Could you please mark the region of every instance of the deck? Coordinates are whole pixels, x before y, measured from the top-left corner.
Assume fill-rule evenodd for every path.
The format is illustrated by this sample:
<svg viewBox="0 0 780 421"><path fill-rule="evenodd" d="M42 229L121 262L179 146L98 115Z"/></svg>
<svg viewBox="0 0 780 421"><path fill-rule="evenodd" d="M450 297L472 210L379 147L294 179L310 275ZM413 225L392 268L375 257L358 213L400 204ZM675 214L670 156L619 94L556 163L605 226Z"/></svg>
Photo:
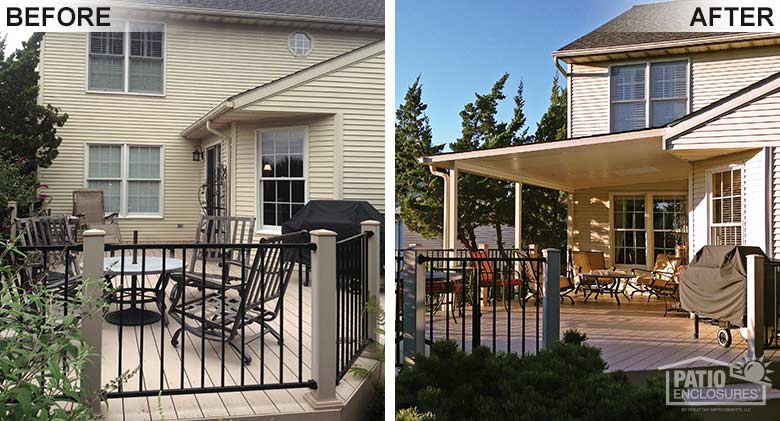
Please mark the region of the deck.
<svg viewBox="0 0 780 421"><path fill-rule="evenodd" d="M192 334L185 334L177 347L171 344L171 337L180 325L172 319L167 327L159 323L139 327L120 327L103 322L103 385L129 370L137 370L123 386L123 391L148 390L241 385L242 375L246 384L272 384L298 381L299 361L302 369L300 381L311 379L311 361L310 288L302 287L302 307L298 309L299 280L296 271L287 290L284 300L284 345L280 346L270 334L265 337L262 359L259 340L246 345L246 352L253 357L248 367L241 364L239 355L226 345L223 371L221 342L204 341ZM306 413L314 411L303 399L309 388L289 389L219 393L210 393L109 399L106 415L109 420L143 420L220 419L248 416L256 417ZM337 388L337 394L346 403L366 380L348 373ZM361 358L355 364L364 367L375 367L377 361ZM302 315L302 338L300 355L298 339L298 314ZM147 275L144 281L149 288L156 283L159 275ZM247 328L247 335L258 332L258 324ZM121 366L118 360L120 337L123 356ZM279 321L273 321L272 326L279 329ZM157 310L153 305L146 304L145 308ZM161 254L150 252L146 256ZM191 290L189 294L201 293ZM182 342L184 350L182 361Z"/></svg>
<svg viewBox="0 0 780 421"><path fill-rule="evenodd" d="M664 318L664 304L653 297L648 304L647 297L637 295L632 302L622 299L619 307L613 298L601 296L597 301L583 302L583 295L577 295L573 306L567 301L561 304L561 331L574 328L587 335L587 344L600 348L610 371L618 370L633 371L655 370L663 366L696 357L706 357L729 363L736 361L745 356L748 346L736 329L732 331L733 343L729 349L719 347L715 338L717 327L701 322L699 339L693 338L694 323L687 313L671 312ZM520 353L525 342L525 352L530 353L536 350L537 324L535 303L532 299L526 304L525 341L522 338L523 324L521 307L516 300L511 304L511 317L502 302L482 309L481 330L481 344L499 351L510 351ZM467 308L465 320L458 318L457 323L449 316L449 338L461 344L465 326L466 349L471 349L472 316L471 309ZM433 336L436 340L445 338L447 321L442 310L433 317ZM767 349L764 358L774 362L780 361L780 349ZM426 313L426 339L430 338L431 331L430 314ZM704 366L708 363L694 362L693 366ZM542 307L540 303L539 313L541 319Z"/></svg>

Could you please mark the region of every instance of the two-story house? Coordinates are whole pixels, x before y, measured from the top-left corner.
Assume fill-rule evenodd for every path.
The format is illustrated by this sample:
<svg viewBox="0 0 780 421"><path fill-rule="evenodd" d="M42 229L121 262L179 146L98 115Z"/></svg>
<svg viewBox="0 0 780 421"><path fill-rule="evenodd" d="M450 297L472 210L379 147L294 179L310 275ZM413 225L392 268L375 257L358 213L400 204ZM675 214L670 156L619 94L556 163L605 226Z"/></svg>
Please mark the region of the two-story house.
<svg viewBox="0 0 780 421"><path fill-rule="evenodd" d="M138 230L142 241L190 241L200 212L256 217L258 233L278 233L282 224L310 199L366 200L384 211L384 2L377 0L300 1L126 0L110 2L112 27L104 33L46 33L42 45L40 69L40 102L55 105L71 116L60 133L63 139L55 164L40 173L40 182L48 185L53 213L70 213L73 190L84 188L103 190L106 212L117 212L125 240L133 230Z"/></svg>
<svg viewBox="0 0 780 421"><path fill-rule="evenodd" d="M457 222L457 173L467 172L518 183L516 227L521 225L522 183L531 184L569 192L568 239L574 250L602 250L614 265L651 266L658 253L675 253L677 246L686 246L690 256L706 244L735 244L759 246L769 255L780 256L780 60L780 35L757 33L659 33L635 32L655 7L664 7L663 3L634 7L600 27L552 53L555 62L568 81L568 139L557 142L424 157L420 161L441 171L447 185L446 211L448 247L455 247L454 227ZM521 245L518 228L514 241Z"/></svg>

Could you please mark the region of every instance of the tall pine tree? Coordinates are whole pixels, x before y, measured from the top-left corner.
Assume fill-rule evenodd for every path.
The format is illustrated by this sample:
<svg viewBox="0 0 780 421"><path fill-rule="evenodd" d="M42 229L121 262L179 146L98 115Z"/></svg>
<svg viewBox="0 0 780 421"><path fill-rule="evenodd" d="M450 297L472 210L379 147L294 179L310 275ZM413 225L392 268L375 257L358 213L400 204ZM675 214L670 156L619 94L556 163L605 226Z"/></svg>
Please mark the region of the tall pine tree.
<svg viewBox="0 0 780 421"><path fill-rule="evenodd" d="M396 110L395 141L395 163L396 167L395 178L395 196L404 224L412 230L429 239L441 235L443 226L443 184L440 178L430 173L428 167L419 164L416 158L441 153L443 145L432 145L432 133L428 117L425 113L427 106L422 100L422 85L419 78L410 86L404 98L404 103Z"/></svg>

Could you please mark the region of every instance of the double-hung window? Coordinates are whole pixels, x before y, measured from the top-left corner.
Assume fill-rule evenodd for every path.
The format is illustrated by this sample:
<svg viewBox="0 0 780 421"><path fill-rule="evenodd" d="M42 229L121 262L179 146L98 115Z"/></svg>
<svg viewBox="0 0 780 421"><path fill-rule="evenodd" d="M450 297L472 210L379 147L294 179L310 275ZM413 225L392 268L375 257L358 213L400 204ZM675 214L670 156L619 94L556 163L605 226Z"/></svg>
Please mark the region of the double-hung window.
<svg viewBox="0 0 780 421"><path fill-rule="evenodd" d="M123 22L112 28L112 32L94 32L89 34L88 90L98 92L108 92L154 94L164 94L164 25L147 23Z"/></svg>
<svg viewBox="0 0 780 421"><path fill-rule="evenodd" d="M672 61L625 65L611 67L610 76L610 102L611 132L620 132L645 128L662 126L685 115L688 109L688 79L688 61Z"/></svg>
<svg viewBox="0 0 780 421"><path fill-rule="evenodd" d="M658 256L659 254L676 255L676 245L686 244L687 240L687 228L688 224L687 211L687 203L685 195L657 195L653 197L653 239L654 245L653 252L653 256Z"/></svg>
<svg viewBox="0 0 780 421"><path fill-rule="evenodd" d="M710 243L714 245L742 245L742 224L743 220L742 203L742 169L737 167L722 171L712 173L710 183Z"/></svg>
<svg viewBox="0 0 780 421"><path fill-rule="evenodd" d="M94 144L87 147L86 188L102 190L104 194L104 208L107 213L116 212L123 216L136 216L147 215L158 216L162 214L162 148L158 146L124 145L100 145Z"/></svg>
<svg viewBox="0 0 780 421"><path fill-rule="evenodd" d="M306 178L304 168L305 156L306 128L294 128L260 132L258 145L259 171L258 193L259 202L258 209L262 227L266 229L277 229L303 207L306 201Z"/></svg>
<svg viewBox="0 0 780 421"><path fill-rule="evenodd" d="M645 225L645 196L615 196L614 223L615 263L619 264L646 265L646 257L647 239Z"/></svg>

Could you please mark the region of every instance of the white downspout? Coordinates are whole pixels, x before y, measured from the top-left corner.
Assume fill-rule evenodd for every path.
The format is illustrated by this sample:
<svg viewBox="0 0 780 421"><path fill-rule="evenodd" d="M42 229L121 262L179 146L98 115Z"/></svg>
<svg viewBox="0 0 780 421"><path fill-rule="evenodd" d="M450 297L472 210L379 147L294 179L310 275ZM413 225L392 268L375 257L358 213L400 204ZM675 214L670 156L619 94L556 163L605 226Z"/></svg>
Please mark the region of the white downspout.
<svg viewBox="0 0 780 421"><path fill-rule="evenodd" d="M448 243L449 236L448 229L449 226L448 215L449 214L448 209L449 204L448 197L448 191L447 186L450 180L449 174L445 172L437 171L433 166L429 166L430 173L434 175L442 178L444 182L444 194L443 201L444 199L443 226L443 249L449 249L450 247Z"/></svg>
<svg viewBox="0 0 780 421"><path fill-rule="evenodd" d="M228 172L226 175L226 180L230 183L225 190L225 196L226 214L231 216L230 201L231 200L230 193L230 189L232 185L231 179L232 171L232 137L217 130L212 127L212 120L206 120L206 129L211 133L219 137L221 141L226 141L228 149L227 152L227 163L226 168Z"/></svg>

